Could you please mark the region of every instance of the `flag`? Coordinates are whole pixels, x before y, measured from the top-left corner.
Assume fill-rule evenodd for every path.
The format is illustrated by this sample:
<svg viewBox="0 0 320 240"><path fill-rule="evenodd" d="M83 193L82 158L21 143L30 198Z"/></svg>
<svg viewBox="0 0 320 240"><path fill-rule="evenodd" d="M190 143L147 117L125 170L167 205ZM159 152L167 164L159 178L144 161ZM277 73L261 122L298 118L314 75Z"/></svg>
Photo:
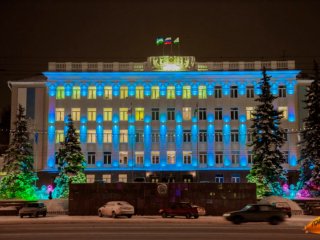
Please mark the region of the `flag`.
<svg viewBox="0 0 320 240"><path fill-rule="evenodd" d="M159 36L156 40L156 44L157 46L165 44L164 43L164 38L160 37Z"/></svg>
<svg viewBox="0 0 320 240"><path fill-rule="evenodd" d="M179 44L180 42L179 37L178 37L172 42L175 44Z"/></svg>
<svg viewBox="0 0 320 240"><path fill-rule="evenodd" d="M167 45L171 45L172 44L172 40L171 37L166 37L164 41L164 44Z"/></svg>

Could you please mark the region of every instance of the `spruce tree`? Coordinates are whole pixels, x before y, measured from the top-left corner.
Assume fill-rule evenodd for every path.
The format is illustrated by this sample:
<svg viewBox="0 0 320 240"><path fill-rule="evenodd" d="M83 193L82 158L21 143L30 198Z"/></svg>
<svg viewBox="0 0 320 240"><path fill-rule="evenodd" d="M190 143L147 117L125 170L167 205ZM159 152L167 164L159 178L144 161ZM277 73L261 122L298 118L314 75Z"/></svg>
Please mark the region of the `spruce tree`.
<svg viewBox="0 0 320 240"><path fill-rule="evenodd" d="M30 134L27 128L27 121L24 108L20 105L19 105L14 130L12 130L12 139L6 152L4 155L4 165L2 171L7 173L1 180L0 183L0 198L5 199L19 199L32 200L36 199L36 187L34 186L35 182L38 178L34 172L33 164L34 162L32 148L32 144L30 138Z"/></svg>
<svg viewBox="0 0 320 240"><path fill-rule="evenodd" d="M273 105L273 101L277 98L271 93L270 84L270 76L267 76L265 67L262 72L263 76L260 83L261 92L255 100L258 103L253 114L253 123L252 127L253 140L252 144L253 162L252 169L247 177L248 181L257 185L257 194L259 198L268 193L279 195L283 192L280 183L286 181L286 173L282 166L285 161L284 155L281 151L281 147L284 142L284 132L280 127L280 121L282 118L282 113L276 110Z"/></svg>
<svg viewBox="0 0 320 240"><path fill-rule="evenodd" d="M318 65L315 61L314 64L314 79L311 84L307 89L305 97L306 108L308 112L308 116L303 120L304 124L304 128L302 131L302 138L299 143L301 148L301 154L299 162L301 166L300 171L300 182L304 187L304 189L311 191L313 196L320 196L320 79Z"/></svg>
<svg viewBox="0 0 320 240"><path fill-rule="evenodd" d="M68 119L68 129L64 141L60 143L60 148L56 155L56 158L58 162L58 169L59 173L55 181L56 186L54 194L55 194L55 197L61 197L66 198L69 194L69 183L86 183L86 177L84 173L85 164L86 164L85 158L81 150L79 139L79 135L76 131L71 117L69 114Z"/></svg>

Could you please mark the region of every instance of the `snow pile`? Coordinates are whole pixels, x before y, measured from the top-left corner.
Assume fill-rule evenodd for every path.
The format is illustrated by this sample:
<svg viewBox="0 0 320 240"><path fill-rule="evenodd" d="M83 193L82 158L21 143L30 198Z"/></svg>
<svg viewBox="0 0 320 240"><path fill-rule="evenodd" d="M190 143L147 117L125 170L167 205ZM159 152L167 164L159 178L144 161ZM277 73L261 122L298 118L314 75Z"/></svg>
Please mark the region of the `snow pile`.
<svg viewBox="0 0 320 240"><path fill-rule="evenodd" d="M259 203L264 204L269 204L284 203L284 202L288 204L289 205L291 209L292 215L303 215L303 211L299 205L295 202L289 199L277 196L267 196L269 197L264 197L263 199L259 201Z"/></svg>

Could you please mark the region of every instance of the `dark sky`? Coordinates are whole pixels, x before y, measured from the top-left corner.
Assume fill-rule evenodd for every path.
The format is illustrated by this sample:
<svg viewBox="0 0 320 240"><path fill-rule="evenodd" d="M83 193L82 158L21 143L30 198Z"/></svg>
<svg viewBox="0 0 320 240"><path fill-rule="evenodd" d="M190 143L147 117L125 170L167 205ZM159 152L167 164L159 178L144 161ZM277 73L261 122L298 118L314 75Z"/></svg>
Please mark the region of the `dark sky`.
<svg viewBox="0 0 320 240"><path fill-rule="evenodd" d="M313 58L319 59L320 53L320 0L156 0L20 0L0 0L0 85L1 89L0 100L0 108L10 104L10 93L5 82L9 81L32 76L46 70L48 61L145 61L148 56L161 54L163 49L155 46L155 37L160 36L179 36L181 43L181 54L195 56L198 61L206 61L225 60L230 61L268 59L294 59L297 63L297 68L306 70L311 69Z"/></svg>

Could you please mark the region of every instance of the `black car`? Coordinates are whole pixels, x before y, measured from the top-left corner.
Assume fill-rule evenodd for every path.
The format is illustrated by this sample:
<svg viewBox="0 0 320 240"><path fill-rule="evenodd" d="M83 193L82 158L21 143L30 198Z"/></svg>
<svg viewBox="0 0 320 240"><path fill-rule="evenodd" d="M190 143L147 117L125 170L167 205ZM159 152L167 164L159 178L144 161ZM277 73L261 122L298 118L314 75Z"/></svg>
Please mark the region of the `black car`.
<svg viewBox="0 0 320 240"><path fill-rule="evenodd" d="M281 210L282 209L277 208L274 206L266 204L249 204L242 209L238 211L234 211L232 212L226 213L223 215L227 220L232 222L235 224L239 224L245 222L268 222L273 225L279 224L281 222L285 220L286 213Z"/></svg>
<svg viewBox="0 0 320 240"><path fill-rule="evenodd" d="M31 216L37 217L40 215L42 215L44 217L45 217L47 213L47 209L44 203L28 203L22 207L19 211L19 215L22 219L25 216L33 217Z"/></svg>

